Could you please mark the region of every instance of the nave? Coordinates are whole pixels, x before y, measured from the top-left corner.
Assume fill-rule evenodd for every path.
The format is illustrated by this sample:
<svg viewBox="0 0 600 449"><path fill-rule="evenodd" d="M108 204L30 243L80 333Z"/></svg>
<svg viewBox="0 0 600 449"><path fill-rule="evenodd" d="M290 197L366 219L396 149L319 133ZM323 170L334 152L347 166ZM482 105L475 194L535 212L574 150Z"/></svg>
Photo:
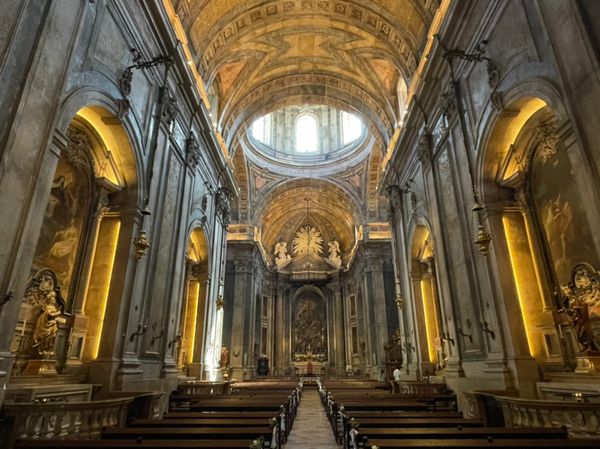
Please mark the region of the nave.
<svg viewBox="0 0 600 449"><path fill-rule="evenodd" d="M129 417L127 427L102 430L100 439L56 440L43 440L24 437L16 439L16 447L22 449L50 448L59 449L107 448L111 449L140 448L239 448L262 449L319 449L442 448L446 449L459 447L482 448L524 449L534 447L575 448L597 447L597 440L571 438L566 428L542 428L509 426L496 414L491 414L484 419L466 417L456 409L456 395L443 384L407 382L389 386L380 382L309 377L300 379L298 383L274 380L228 386L220 393L209 393L205 386L191 385L171 397L171 409L161 420Z"/></svg>
<svg viewBox="0 0 600 449"><path fill-rule="evenodd" d="M369 446L486 446L587 445L579 439L600 440L600 41L600 0L0 0L0 447L47 445L182 447Z"/></svg>

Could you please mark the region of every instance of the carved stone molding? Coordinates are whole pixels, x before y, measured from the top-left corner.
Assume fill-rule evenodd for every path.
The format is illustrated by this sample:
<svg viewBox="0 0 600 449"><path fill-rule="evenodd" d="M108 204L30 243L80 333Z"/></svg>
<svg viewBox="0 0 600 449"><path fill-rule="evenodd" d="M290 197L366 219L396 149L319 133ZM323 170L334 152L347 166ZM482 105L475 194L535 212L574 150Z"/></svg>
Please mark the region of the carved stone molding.
<svg viewBox="0 0 600 449"><path fill-rule="evenodd" d="M556 154L558 150L558 146L559 139L557 131L557 124L556 120L550 120L539 124L536 128L536 139L539 142L536 148L536 152L534 157L536 162L543 164L547 164Z"/></svg>
<svg viewBox="0 0 600 449"><path fill-rule="evenodd" d="M457 111L456 105L457 97L455 88L452 81L448 85L446 89L440 98L440 103L442 112L447 119L450 119Z"/></svg>
<svg viewBox="0 0 600 449"><path fill-rule="evenodd" d="M426 132L423 132L419 139L417 145L416 154L421 164L425 167L430 167L432 160L432 140L431 135Z"/></svg>
<svg viewBox="0 0 600 449"><path fill-rule="evenodd" d="M163 99L162 98L163 103L161 119L166 126L169 127L172 125L177 115L178 111L175 98L171 95L169 91L165 89Z"/></svg>
<svg viewBox="0 0 600 449"><path fill-rule="evenodd" d="M390 208L391 212L390 216L393 217L397 211L401 211L402 197L402 189L397 185L389 185L386 190L386 194L389 200Z"/></svg>
<svg viewBox="0 0 600 449"><path fill-rule="evenodd" d="M77 168L84 168L89 169L91 164L89 156L92 146L88 135L83 130L73 127L69 127L67 131L68 143L64 150L67 161Z"/></svg>
<svg viewBox="0 0 600 449"><path fill-rule="evenodd" d="M193 133L188 140L186 159L188 166L193 170L195 170L199 164L201 160L201 150L199 145Z"/></svg>
<svg viewBox="0 0 600 449"><path fill-rule="evenodd" d="M221 218L224 227L228 226L231 220L230 192L227 188L221 187L216 193L216 206L217 212Z"/></svg>

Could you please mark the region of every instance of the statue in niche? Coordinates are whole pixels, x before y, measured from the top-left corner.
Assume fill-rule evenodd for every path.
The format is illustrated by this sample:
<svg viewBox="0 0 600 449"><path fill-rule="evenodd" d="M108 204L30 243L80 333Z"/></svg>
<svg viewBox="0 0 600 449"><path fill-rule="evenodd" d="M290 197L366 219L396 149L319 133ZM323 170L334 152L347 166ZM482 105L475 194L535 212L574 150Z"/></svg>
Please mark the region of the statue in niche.
<svg viewBox="0 0 600 449"><path fill-rule="evenodd" d="M340 256L340 247L339 242L333 240L328 243L329 249L329 256L325 260L336 269L340 268L342 264L342 260Z"/></svg>
<svg viewBox="0 0 600 449"><path fill-rule="evenodd" d="M275 264L278 270L280 270L286 267L292 261L292 257L288 253L287 246L287 242L278 242L275 246L275 252L274 250L275 260Z"/></svg>
<svg viewBox="0 0 600 449"><path fill-rule="evenodd" d="M561 286L564 302L564 308L570 323L573 327L582 351L600 351L600 337L595 334L592 325L592 321L600 319L600 277L597 271L590 265L586 263L579 263L573 270L571 283Z"/></svg>
<svg viewBox="0 0 600 449"><path fill-rule="evenodd" d="M37 311L37 316L33 336L33 342L31 348L31 355L36 358L46 360L54 356L54 345L58 331L59 324L64 323L65 319L63 317L64 302L57 281L56 275L50 269L42 269L32 279L28 285L25 295L25 302L32 304Z"/></svg>

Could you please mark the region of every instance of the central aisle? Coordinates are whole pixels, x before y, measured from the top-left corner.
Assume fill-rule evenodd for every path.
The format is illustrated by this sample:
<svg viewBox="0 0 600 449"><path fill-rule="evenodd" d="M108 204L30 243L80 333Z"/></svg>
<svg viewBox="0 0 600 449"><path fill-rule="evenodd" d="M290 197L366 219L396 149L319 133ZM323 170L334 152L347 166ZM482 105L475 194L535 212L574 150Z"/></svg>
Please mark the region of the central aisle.
<svg viewBox="0 0 600 449"><path fill-rule="evenodd" d="M326 415L319 398L318 391L315 389L305 387L298 409L297 416L295 420L287 442L284 446L285 449L339 449L340 447L335 441L334 436Z"/></svg>

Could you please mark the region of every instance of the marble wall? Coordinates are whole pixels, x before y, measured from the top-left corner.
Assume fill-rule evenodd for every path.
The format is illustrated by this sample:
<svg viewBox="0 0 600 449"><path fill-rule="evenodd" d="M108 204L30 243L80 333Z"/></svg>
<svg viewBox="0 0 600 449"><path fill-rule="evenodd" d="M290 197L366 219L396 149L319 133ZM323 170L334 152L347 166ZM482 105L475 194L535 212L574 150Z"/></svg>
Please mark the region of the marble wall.
<svg viewBox="0 0 600 449"><path fill-rule="evenodd" d="M395 264L404 301L401 317L403 342L414 347L417 360L404 366L404 376L415 379L423 374L428 354L418 349L427 343L424 333L423 299L415 279L415 262L420 260L412 245L420 228L430 231L440 320L438 347L445 348L447 360L433 371L459 392L476 389L518 389L523 396L535 396L535 381L574 371L574 353L553 315L561 308L560 287L541 217L534 200L537 195L552 195L553 189L563 190L562 201L575 190L586 210L597 210L599 180L597 172L600 155L597 148L600 86L598 76L598 50L591 1L524 2L508 0L496 2L461 1L452 3L421 73L410 88L414 92L401 135L384 174L381 190L387 190L390 200ZM530 161L543 151L554 168L563 153L577 166L552 177L550 190L533 182ZM586 219L572 231L578 246L598 227L598 220ZM491 251L485 256L473 242L481 226L491 237ZM445 49L458 49L480 60L474 62L459 52L445 53ZM538 131L551 118L551 132L545 136ZM598 256L592 240L586 246L593 254L590 263ZM568 193L563 181L574 175L578 182L569 182ZM485 40L485 49L483 54L476 46Z"/></svg>
<svg viewBox="0 0 600 449"><path fill-rule="evenodd" d="M116 0L95 2L69 2L29 1L4 3L0 31L0 77L2 102L0 133L0 298L0 366L2 385L8 384L15 359L21 355L14 348L15 329L26 335L34 330L23 319L23 297L32 267L58 165L73 143L66 132L75 120L85 124L88 133L106 153L106 161L96 160L91 204L75 259L83 261L67 292L72 305L65 312L64 339L57 339L56 354L66 354L57 364L62 375L74 374L103 385L107 390L137 390L169 391L178 383L177 344L186 291L186 251L192 230L201 229L207 240L205 304L204 346L194 355L198 375L213 377L217 375L222 321L216 302L223 289L225 238L229 217L228 197L236 191L227 160L218 143L205 108L194 85L195 80L181 48L174 35L161 1L133 2ZM130 87L121 78L128 67L135 64L134 47L145 62L162 55L171 55L172 63L131 70ZM104 169L108 160L114 165L117 178L108 181ZM148 249L138 254L141 231L145 231ZM91 321L92 307L100 314Z"/></svg>

